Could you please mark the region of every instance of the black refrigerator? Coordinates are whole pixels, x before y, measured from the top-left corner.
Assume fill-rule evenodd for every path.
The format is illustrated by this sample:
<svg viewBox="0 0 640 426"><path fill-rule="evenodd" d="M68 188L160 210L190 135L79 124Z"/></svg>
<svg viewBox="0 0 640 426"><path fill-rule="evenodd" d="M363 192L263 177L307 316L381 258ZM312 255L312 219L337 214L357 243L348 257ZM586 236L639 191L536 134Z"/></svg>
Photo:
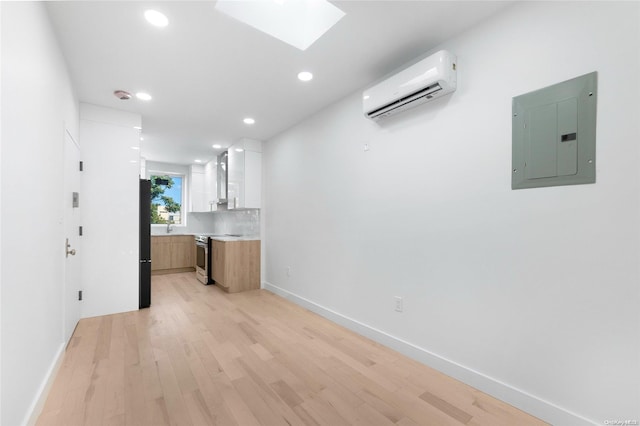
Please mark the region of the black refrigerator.
<svg viewBox="0 0 640 426"><path fill-rule="evenodd" d="M151 303L151 247L150 229L151 215L151 184L150 180L140 179L140 225L139 248L140 257L139 264L139 309L148 308Z"/></svg>

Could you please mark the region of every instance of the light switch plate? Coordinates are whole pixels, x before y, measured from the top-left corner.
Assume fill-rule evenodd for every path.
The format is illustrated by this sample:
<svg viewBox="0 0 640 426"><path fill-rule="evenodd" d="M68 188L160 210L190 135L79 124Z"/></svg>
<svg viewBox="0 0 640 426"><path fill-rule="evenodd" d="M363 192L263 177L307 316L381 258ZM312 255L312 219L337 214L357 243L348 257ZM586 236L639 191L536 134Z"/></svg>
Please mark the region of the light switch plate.
<svg viewBox="0 0 640 426"><path fill-rule="evenodd" d="M597 95L597 71L513 98L512 103L512 189L595 183L595 158Z"/></svg>

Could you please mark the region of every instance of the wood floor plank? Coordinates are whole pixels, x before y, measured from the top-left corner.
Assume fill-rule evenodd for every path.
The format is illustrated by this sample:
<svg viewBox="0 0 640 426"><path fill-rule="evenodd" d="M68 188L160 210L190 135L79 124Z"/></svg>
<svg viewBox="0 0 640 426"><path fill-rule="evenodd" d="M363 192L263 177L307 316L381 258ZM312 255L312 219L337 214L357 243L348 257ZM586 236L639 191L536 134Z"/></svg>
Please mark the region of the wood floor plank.
<svg viewBox="0 0 640 426"><path fill-rule="evenodd" d="M139 364L140 360L139 347L139 343L137 333L137 329L136 324L126 323L125 326L125 365L129 366Z"/></svg>
<svg viewBox="0 0 640 426"><path fill-rule="evenodd" d="M419 426L419 423L417 423L410 419L406 417L404 417L395 424L398 426Z"/></svg>
<svg viewBox="0 0 640 426"><path fill-rule="evenodd" d="M335 409L337 414L342 418L346 420L348 424L356 424L359 418L358 408L362 403L356 405L350 404L350 400L341 398L341 395L335 389L339 386L331 386L322 390L319 396Z"/></svg>
<svg viewBox="0 0 640 426"><path fill-rule="evenodd" d="M267 361L273 358L273 355L259 343L255 343L255 344L249 346L251 350L255 352L258 357L263 361Z"/></svg>
<svg viewBox="0 0 640 426"><path fill-rule="evenodd" d="M279 380L270 384L273 390L289 407L294 408L303 402L303 399L283 380Z"/></svg>
<svg viewBox="0 0 640 426"><path fill-rule="evenodd" d="M223 392L223 397L225 401L225 406L228 408L238 425L245 426L258 426L262 424L254 415L238 393L236 389L231 386Z"/></svg>
<svg viewBox="0 0 640 426"><path fill-rule="evenodd" d="M181 392L187 394L195 391L198 389L198 385L189 367L188 360L188 353L194 352L188 344L182 344L175 340L169 343L171 344L168 348L169 357L173 371L177 379Z"/></svg>
<svg viewBox="0 0 640 426"><path fill-rule="evenodd" d="M58 415L58 421L62 421L63 418L67 424L76 425L81 425L85 423L83 421L84 415L83 411L84 407L83 402L84 391L78 387L69 391L66 395L66 397Z"/></svg>
<svg viewBox="0 0 640 426"><path fill-rule="evenodd" d="M171 420L169 416L168 408L163 397L155 399L152 411L152 425L160 425L167 426L171 425Z"/></svg>
<svg viewBox="0 0 640 426"><path fill-rule="evenodd" d="M214 416L205 401L203 396L200 391L197 389L192 392L189 392L184 395L185 402L188 413L194 426L205 426L215 424Z"/></svg>
<svg viewBox="0 0 640 426"><path fill-rule="evenodd" d="M98 330L98 339L97 343L95 347L94 356L94 362L104 359L108 358L110 350L111 336L112 320L113 316L107 316L102 319L100 324L100 328Z"/></svg>
<svg viewBox="0 0 640 426"><path fill-rule="evenodd" d="M257 390L260 397L274 413L276 417L281 418L289 425L304 425L304 423L295 413L292 409L279 395L273 388L267 384L277 380L275 376L268 369L264 363L256 363L251 361L249 357L245 358L244 356L238 360L242 367L247 373L246 377L250 379L254 389Z"/></svg>
<svg viewBox="0 0 640 426"><path fill-rule="evenodd" d="M99 425L103 422L109 371L109 359L102 360L95 364L94 370L92 374L90 382L84 398L85 412L85 419L84 424L95 425Z"/></svg>
<svg viewBox="0 0 640 426"><path fill-rule="evenodd" d="M301 418L305 425L312 426L318 426L320 425L306 410L302 405L299 405L294 408L294 412L298 415L299 418Z"/></svg>
<svg viewBox="0 0 640 426"><path fill-rule="evenodd" d="M106 421L115 421L115 419L124 418L125 408L125 386L126 382L125 377L124 338L122 316L112 316L110 323L111 337L109 344L108 367L107 382L105 394L104 417Z"/></svg>
<svg viewBox="0 0 640 426"><path fill-rule="evenodd" d="M391 405L386 401L380 398L372 393L366 389L365 389L357 395L363 400L370 406L375 407L377 411L385 417L390 421L394 423L398 422L403 416L403 412L399 409Z"/></svg>
<svg viewBox="0 0 640 426"><path fill-rule="evenodd" d="M124 404L125 423L128 425L140 425L149 424L151 419L148 415L147 403L145 398L143 374L140 364L125 366L125 381Z"/></svg>
<svg viewBox="0 0 640 426"><path fill-rule="evenodd" d="M305 400L301 405L317 423L323 425L344 426L350 425L349 424L348 420L343 417L329 402L318 395L318 396Z"/></svg>
<svg viewBox="0 0 640 426"><path fill-rule="evenodd" d="M169 425L290 426L389 425L410 426L423 425L446 426L539 426L545 423L477 390L323 318L264 290L227 294L216 286L203 286L191 273L152 276L152 305L149 309L81 320L68 345L53 385L36 424L40 426L154 426Z"/></svg>
<svg viewBox="0 0 640 426"><path fill-rule="evenodd" d="M158 372L156 361L152 359L152 361L141 364L143 386L143 390L146 401L154 401L154 402L163 396L162 389Z"/></svg>
<svg viewBox="0 0 640 426"><path fill-rule="evenodd" d="M365 403L357 408L358 418L353 423L354 425L361 426L392 426L396 424L388 419L378 411Z"/></svg>
<svg viewBox="0 0 640 426"><path fill-rule="evenodd" d="M425 392L418 397L451 417L454 418L464 424L468 424L472 417L471 415L441 398L429 392Z"/></svg>
<svg viewBox="0 0 640 426"><path fill-rule="evenodd" d="M220 366L221 370L227 375L230 380L234 380L242 377L246 374L239 365L236 360L239 355L235 357L235 352L231 346L227 344L221 344L215 340L210 333L204 333L204 341Z"/></svg>
<svg viewBox="0 0 640 426"><path fill-rule="evenodd" d="M191 425L191 421L183 399L177 378L176 379L169 357L163 358L157 360L158 369L163 396L164 403L165 403L171 425Z"/></svg>
<svg viewBox="0 0 640 426"><path fill-rule="evenodd" d="M278 376L280 380L286 383L297 395L303 399L309 398L317 393L311 389L306 383L299 378L286 366L281 363L280 360L274 358L266 362L270 369Z"/></svg>
<svg viewBox="0 0 640 426"><path fill-rule="evenodd" d="M265 396L261 394L260 387L255 385L255 384L250 377L246 376L233 381L233 385L242 399L254 415L261 423L276 426L287 426L288 423L283 416L282 416L269 405Z"/></svg>
<svg viewBox="0 0 640 426"><path fill-rule="evenodd" d="M126 424L125 418L124 414L118 414L116 415L115 415L105 419L103 423L104 426L121 426Z"/></svg>

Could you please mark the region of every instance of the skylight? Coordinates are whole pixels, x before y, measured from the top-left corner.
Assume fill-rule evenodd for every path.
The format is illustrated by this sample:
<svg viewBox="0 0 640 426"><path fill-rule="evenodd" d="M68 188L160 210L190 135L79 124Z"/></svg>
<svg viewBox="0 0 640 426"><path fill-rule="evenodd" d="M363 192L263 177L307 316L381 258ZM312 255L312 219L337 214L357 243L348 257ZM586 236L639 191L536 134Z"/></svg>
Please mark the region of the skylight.
<svg viewBox="0 0 640 426"><path fill-rule="evenodd" d="M165 15L158 11L154 10L147 10L144 14L147 21L153 25L159 27L164 27L168 25L168 19Z"/></svg>
<svg viewBox="0 0 640 426"><path fill-rule="evenodd" d="M217 10L301 50L305 50L341 19L345 14L342 10L325 0L256 0L252 1L218 0L215 7Z"/></svg>

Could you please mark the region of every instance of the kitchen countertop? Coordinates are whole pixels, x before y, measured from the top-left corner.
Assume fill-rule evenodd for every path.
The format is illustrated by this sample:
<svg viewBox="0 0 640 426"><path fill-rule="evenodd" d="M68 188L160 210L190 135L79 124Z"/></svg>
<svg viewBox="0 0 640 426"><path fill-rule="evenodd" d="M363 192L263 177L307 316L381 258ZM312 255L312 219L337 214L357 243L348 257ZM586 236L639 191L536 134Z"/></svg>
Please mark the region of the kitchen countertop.
<svg viewBox="0 0 640 426"><path fill-rule="evenodd" d="M251 241L260 240L260 236L258 235L235 236L224 235L220 235L222 236L210 236L211 239L218 241L228 242L231 241Z"/></svg>
<svg viewBox="0 0 640 426"><path fill-rule="evenodd" d="M260 240L260 235L236 235L220 234L192 233L178 233L162 234L151 234L151 237L159 237L182 236L191 236L204 235L209 237L214 240L227 242L232 241L251 241Z"/></svg>

